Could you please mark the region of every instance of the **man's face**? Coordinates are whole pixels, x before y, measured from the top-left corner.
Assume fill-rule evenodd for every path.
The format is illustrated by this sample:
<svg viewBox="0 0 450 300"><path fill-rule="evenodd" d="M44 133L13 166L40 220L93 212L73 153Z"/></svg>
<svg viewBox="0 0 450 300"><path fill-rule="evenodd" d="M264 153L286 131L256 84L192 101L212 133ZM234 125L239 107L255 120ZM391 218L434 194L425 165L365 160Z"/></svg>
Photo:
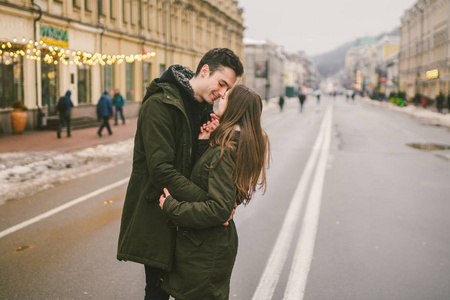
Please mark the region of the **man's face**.
<svg viewBox="0 0 450 300"><path fill-rule="evenodd" d="M194 92L197 99L201 102L205 101L210 104L219 99L224 97L227 91L233 87L237 79L235 72L231 68L227 67L222 67L221 69L217 69L214 73L211 74L208 65L204 65L200 73L199 84Z"/></svg>

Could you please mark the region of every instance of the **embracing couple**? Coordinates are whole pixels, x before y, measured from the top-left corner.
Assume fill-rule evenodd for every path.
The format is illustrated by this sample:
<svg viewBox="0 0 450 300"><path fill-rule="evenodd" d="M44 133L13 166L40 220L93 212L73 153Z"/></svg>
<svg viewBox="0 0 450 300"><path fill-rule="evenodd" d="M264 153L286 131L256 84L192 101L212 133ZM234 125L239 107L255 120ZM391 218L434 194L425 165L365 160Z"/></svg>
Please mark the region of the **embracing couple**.
<svg viewBox="0 0 450 300"><path fill-rule="evenodd" d="M148 86L139 114L134 146L133 167L127 191L122 216L117 259L144 264L146 277L145 300L169 299L169 295L178 300L228 299L231 274L237 253L238 239L233 217L236 205L248 204L257 188L266 186L265 170L269 155L269 140L261 125L262 102L259 95L243 85L235 85L236 79L243 75L243 67L238 57L228 48L216 48L207 52L200 61L195 73L179 64L172 66ZM215 100L219 100L218 109L213 114L212 105Z"/></svg>

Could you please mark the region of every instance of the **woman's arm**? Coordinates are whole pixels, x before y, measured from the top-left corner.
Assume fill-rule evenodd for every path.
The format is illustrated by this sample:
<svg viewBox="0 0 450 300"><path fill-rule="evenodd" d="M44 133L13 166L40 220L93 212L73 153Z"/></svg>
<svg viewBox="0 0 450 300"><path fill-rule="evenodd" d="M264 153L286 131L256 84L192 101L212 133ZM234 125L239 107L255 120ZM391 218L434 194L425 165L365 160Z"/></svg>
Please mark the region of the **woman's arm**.
<svg viewBox="0 0 450 300"><path fill-rule="evenodd" d="M160 198L160 203L163 210L174 223L179 226L199 229L222 225L229 221L234 209L235 205L236 188L233 176L234 165L228 156L224 155L217 167L209 172L208 185L208 200L201 202L192 202L178 201L170 195ZM218 150L217 158L220 154Z"/></svg>

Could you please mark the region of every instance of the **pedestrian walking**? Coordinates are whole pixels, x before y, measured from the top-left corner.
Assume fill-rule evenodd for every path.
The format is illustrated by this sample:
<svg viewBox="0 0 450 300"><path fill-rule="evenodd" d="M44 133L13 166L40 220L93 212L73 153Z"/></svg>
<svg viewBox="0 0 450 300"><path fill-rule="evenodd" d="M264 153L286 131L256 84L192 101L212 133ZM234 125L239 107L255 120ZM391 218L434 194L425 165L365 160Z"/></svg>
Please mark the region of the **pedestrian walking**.
<svg viewBox="0 0 450 300"><path fill-rule="evenodd" d="M353 101L354 101L356 93L354 90L351 96L352 100Z"/></svg>
<svg viewBox="0 0 450 300"><path fill-rule="evenodd" d="M450 113L450 92L447 97L447 105L448 113Z"/></svg>
<svg viewBox="0 0 450 300"><path fill-rule="evenodd" d="M316 90L315 92L317 99L317 104L319 105L320 104L320 100L321 94L319 90Z"/></svg>
<svg viewBox="0 0 450 300"><path fill-rule="evenodd" d="M117 259L144 264L146 278L145 299L168 299L169 295L159 287L161 271L171 271L174 267L173 254L177 227L160 209L158 199L166 187L175 199L195 202L207 199L207 192L193 183L189 179L199 146L208 144L208 140L198 140L201 125L210 114L213 102L224 97L227 91L233 87L236 81L244 72L241 60L228 48L215 48L207 52L200 61L195 73L182 65L173 65L149 85L140 109L134 147L133 167L124 203L118 245Z"/></svg>
<svg viewBox="0 0 450 300"><path fill-rule="evenodd" d="M123 112L123 109L125 105L125 101L123 97L120 93L120 91L119 89L115 89L114 95L112 100L115 110L115 125L118 125L118 115L119 113L123 124L125 124L125 120Z"/></svg>
<svg viewBox="0 0 450 300"><path fill-rule="evenodd" d="M299 100L300 104L300 112L304 111L303 110L303 106L306 99L306 98L305 94L301 91L300 92L298 95Z"/></svg>
<svg viewBox="0 0 450 300"><path fill-rule="evenodd" d="M280 112L283 112L283 108L285 101L283 94L282 93L279 97L279 102Z"/></svg>
<svg viewBox="0 0 450 300"><path fill-rule="evenodd" d="M101 96L97 104L97 113L98 119L102 121L102 122L97 132L98 136L101 137L103 128L107 127L106 128L110 136L111 134L112 136L112 131L109 124L109 120L113 113L112 107L113 107L111 98L109 96L107 91L105 91Z"/></svg>
<svg viewBox="0 0 450 300"><path fill-rule="evenodd" d="M416 92L415 96L413 98L414 105L417 107L419 104L421 100L421 96L420 93Z"/></svg>
<svg viewBox="0 0 450 300"><path fill-rule="evenodd" d="M440 92L436 98L436 107L439 113L442 113L443 108L444 104L445 98L441 90Z"/></svg>
<svg viewBox="0 0 450 300"><path fill-rule="evenodd" d="M71 92L69 89L65 94L64 96L60 97L57 103L57 111L58 109L60 123L57 132L57 138L60 139L61 137L61 133L64 127L67 127L67 137L71 137L71 113L72 107L74 107L73 103L70 97L71 97Z"/></svg>
<svg viewBox="0 0 450 300"><path fill-rule="evenodd" d="M259 187L264 189L266 184L265 170L269 155L269 143L268 136L261 127L262 100L258 94L244 85L237 85L220 100L217 114L220 118L220 125L211 133L209 146L193 168L191 180L208 193L208 197L199 202L191 202L181 201L171 194L170 189L164 189L164 193L159 199L160 206L169 220L178 226L175 245L174 269L162 275L161 287L176 299L194 300L201 299L228 300L231 275L237 253L238 239L236 227L232 218L236 205L249 204L254 193ZM245 164L245 168L240 167Z"/></svg>

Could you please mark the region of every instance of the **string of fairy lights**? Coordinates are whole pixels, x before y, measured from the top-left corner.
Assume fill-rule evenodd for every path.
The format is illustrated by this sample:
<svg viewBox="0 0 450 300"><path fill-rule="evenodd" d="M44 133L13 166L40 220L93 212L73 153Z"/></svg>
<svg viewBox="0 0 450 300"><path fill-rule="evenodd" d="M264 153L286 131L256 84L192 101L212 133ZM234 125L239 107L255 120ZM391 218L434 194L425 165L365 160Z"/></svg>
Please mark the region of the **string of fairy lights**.
<svg viewBox="0 0 450 300"><path fill-rule="evenodd" d="M110 55L99 53L90 53L83 51L76 51L65 48L52 45L48 45L42 40L39 41L27 40L23 37L20 44L16 37L11 41L0 41L0 59L3 54L8 54L12 61L6 60L4 61L5 65L16 61L20 56L24 58L36 61L43 61L49 64L59 65L57 64L72 65L74 64L79 66L86 65L94 66L98 64L102 66L116 64L120 64L124 62L128 63L132 63L136 61L142 61L155 56L155 52L148 52L141 54L134 54L126 55L124 54Z"/></svg>

